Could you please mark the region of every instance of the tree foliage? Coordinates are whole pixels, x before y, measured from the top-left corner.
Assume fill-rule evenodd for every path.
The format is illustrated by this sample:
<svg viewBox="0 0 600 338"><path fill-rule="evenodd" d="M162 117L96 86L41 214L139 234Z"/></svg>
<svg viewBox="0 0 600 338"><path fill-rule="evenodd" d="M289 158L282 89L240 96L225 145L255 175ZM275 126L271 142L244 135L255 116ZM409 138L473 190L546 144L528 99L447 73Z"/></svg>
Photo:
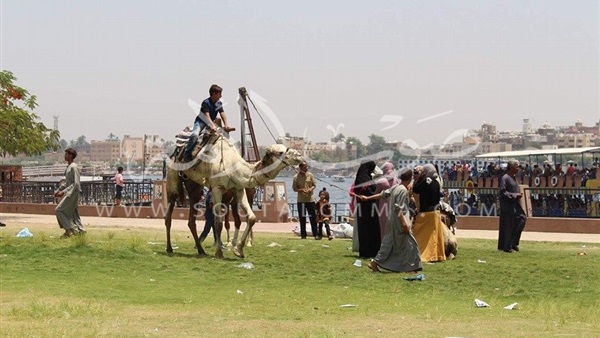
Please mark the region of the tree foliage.
<svg viewBox="0 0 600 338"><path fill-rule="evenodd" d="M71 140L70 143L70 147L76 148L77 149L86 147L90 145L89 141L88 143L85 135L81 135L75 140Z"/></svg>
<svg viewBox="0 0 600 338"><path fill-rule="evenodd" d="M384 137L378 135L372 134L368 136L369 140L369 143L366 148L367 148L367 155L375 154L382 151L389 150L390 147L386 144L386 141Z"/></svg>
<svg viewBox="0 0 600 338"><path fill-rule="evenodd" d="M10 71L2 71L0 74L0 155L4 157L7 155L16 156L22 154L29 156L39 155L51 149L57 150L60 146L59 142L60 138L59 132L48 128L39 120L39 116L32 111L37 105L35 95L30 95L28 91L14 84L17 79Z"/></svg>
<svg viewBox="0 0 600 338"><path fill-rule="evenodd" d="M332 138L331 137L331 142L341 142L345 140L347 138L341 133L338 134Z"/></svg>

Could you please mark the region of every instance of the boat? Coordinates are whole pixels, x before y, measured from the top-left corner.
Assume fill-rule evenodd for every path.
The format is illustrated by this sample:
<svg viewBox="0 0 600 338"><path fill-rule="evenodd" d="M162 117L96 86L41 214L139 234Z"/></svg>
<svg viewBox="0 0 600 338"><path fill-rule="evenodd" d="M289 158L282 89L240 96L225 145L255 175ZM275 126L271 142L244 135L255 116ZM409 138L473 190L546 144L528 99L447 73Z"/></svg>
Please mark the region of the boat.
<svg viewBox="0 0 600 338"><path fill-rule="evenodd" d="M332 175L331 178L334 182L344 182L345 180L343 176L339 175Z"/></svg>

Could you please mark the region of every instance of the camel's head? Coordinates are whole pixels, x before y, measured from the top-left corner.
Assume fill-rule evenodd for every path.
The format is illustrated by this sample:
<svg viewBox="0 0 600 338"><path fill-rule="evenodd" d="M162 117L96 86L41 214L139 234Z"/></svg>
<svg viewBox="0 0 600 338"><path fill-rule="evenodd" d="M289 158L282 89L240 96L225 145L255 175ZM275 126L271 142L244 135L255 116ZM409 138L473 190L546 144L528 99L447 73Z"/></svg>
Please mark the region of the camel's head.
<svg viewBox="0 0 600 338"><path fill-rule="evenodd" d="M288 166L294 166L299 164L303 159L299 152L296 150L288 148L286 146L279 144L275 144L267 148L265 157L263 158L263 162L266 161L272 162L277 159L279 160Z"/></svg>

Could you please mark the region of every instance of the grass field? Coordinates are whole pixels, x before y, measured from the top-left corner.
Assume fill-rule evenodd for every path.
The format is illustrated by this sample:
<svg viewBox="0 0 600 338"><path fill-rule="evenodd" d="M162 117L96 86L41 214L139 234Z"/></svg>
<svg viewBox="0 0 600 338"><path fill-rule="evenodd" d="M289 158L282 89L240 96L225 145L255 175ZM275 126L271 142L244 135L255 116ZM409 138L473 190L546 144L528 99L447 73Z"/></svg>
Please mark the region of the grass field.
<svg viewBox="0 0 600 338"><path fill-rule="evenodd" d="M236 259L230 251L226 251L224 260L197 257L187 229L174 230L175 255L165 255L165 234L157 229L90 228L86 236L59 240L60 229L30 225L34 238L15 238L16 230L0 229L0 337L238 337L445 337L449 336L472 337L600 337L600 250L598 244L534 242L522 242L520 254L497 253L494 240L459 240L459 256L453 261L424 266L425 280L410 282L402 279L408 275L393 273L372 273L366 266L366 259L360 268L353 266L357 255L349 250L352 242L342 239L327 241L302 240L287 234L256 234L255 246L245 249L246 259ZM476 297L490 304L490 308L478 308L473 305ZM516 310L502 309L515 301L519 304ZM244 262L252 262L254 269L237 267ZM214 253L209 239L207 252ZM268 247L275 242L282 246Z"/></svg>

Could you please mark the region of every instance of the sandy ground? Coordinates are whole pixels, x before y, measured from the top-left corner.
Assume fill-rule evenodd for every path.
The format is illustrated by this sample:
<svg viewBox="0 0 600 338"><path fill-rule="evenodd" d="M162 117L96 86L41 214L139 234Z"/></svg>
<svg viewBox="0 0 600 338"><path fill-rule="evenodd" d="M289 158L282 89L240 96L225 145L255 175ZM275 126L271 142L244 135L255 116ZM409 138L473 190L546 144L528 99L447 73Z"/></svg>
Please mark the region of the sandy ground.
<svg viewBox="0 0 600 338"><path fill-rule="evenodd" d="M105 226L110 227L122 227L126 228L135 227L144 227L149 228L164 229L164 219L120 218L96 217L84 217L82 219L84 226L99 227ZM0 214L0 221L4 222L7 226L1 229L5 230L12 229L16 232L30 224L39 224L54 227L59 230L55 216L51 215L7 214ZM522 236L522 240L529 241L581 242L586 243L600 243L600 234L551 233L545 232L531 232L525 231ZM296 223L255 223L254 230L258 232L285 233L293 235L292 231L295 227ZM461 230L460 228L455 231L458 238L497 239L497 231L481 230ZM187 229L187 222L182 220L173 220L173 229ZM202 229L205 221L197 221L198 228Z"/></svg>

